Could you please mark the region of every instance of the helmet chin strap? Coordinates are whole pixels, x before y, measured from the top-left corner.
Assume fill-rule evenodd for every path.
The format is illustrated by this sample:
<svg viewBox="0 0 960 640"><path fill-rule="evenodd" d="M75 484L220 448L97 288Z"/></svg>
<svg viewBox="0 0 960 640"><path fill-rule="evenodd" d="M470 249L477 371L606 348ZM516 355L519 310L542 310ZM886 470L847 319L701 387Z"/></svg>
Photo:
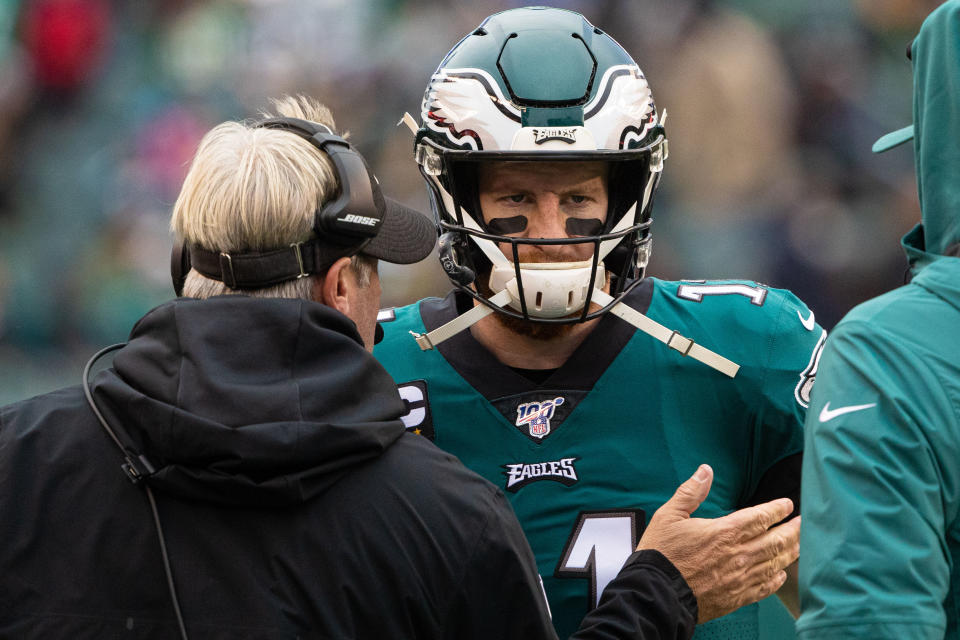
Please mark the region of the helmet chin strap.
<svg viewBox="0 0 960 640"><path fill-rule="evenodd" d="M640 330L675 350L682 356L688 356L732 378L739 372L739 365L684 336L660 324L624 303L620 302L613 306L609 312L633 325ZM431 350L437 345L468 328L483 318L494 313L494 309L486 305L477 305L470 310L438 328L425 334L410 332L422 350ZM488 299L490 302L502 308L513 300L513 295L507 288ZM614 299L603 290L594 290L592 299L600 305L610 304Z"/></svg>
<svg viewBox="0 0 960 640"><path fill-rule="evenodd" d="M442 342L467 329L480 320L494 312L492 307L485 305L476 305L470 310L438 328L425 334L410 331L421 350L430 350ZM490 303L502 308L511 302L511 295L509 291L504 290L488 299Z"/></svg>
<svg viewBox="0 0 960 640"><path fill-rule="evenodd" d="M622 302L612 306L609 312L630 323L640 330L679 352L681 356L689 356L732 378L735 377L740 367L732 361L698 344L674 330L669 329ZM610 304L614 299L604 291L596 291L593 297L596 302L601 305Z"/></svg>

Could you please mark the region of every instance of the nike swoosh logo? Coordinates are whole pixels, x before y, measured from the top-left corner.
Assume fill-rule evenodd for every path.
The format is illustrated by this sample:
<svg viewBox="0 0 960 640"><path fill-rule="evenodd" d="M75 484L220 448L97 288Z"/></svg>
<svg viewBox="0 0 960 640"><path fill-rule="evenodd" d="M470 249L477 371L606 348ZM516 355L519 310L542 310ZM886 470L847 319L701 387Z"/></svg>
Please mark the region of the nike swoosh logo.
<svg viewBox="0 0 960 640"><path fill-rule="evenodd" d="M829 407L830 402L827 402L822 409L819 415L819 421L822 423L827 422L838 416L871 408L876 406L876 403L846 406L831 410Z"/></svg>
<svg viewBox="0 0 960 640"><path fill-rule="evenodd" d="M814 316L814 312L811 310L808 318L804 319L799 310L797 312L799 320L804 327L808 331L812 331L815 325Z"/></svg>

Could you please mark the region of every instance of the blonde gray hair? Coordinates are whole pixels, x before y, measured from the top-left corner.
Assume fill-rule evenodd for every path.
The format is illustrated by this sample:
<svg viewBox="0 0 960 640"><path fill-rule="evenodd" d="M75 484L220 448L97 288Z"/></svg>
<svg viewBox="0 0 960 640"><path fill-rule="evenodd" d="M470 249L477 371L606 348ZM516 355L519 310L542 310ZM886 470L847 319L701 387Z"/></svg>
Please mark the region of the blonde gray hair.
<svg viewBox="0 0 960 640"><path fill-rule="evenodd" d="M335 195L339 187L335 171L328 157L296 134L281 130L253 127L253 122L225 122L210 130L201 141L173 210L171 227L175 235L186 243L198 245L211 251L242 252L271 250L311 238L315 209ZM183 296L198 298L238 293L250 296L313 299L313 287L319 275L302 278L259 289L234 290L221 282L207 278L191 268L184 285ZM305 96L288 97L272 101L275 114L264 112L261 117L293 117L320 123L335 131L335 124L328 108ZM368 285L377 260L357 255L350 261L361 287Z"/></svg>

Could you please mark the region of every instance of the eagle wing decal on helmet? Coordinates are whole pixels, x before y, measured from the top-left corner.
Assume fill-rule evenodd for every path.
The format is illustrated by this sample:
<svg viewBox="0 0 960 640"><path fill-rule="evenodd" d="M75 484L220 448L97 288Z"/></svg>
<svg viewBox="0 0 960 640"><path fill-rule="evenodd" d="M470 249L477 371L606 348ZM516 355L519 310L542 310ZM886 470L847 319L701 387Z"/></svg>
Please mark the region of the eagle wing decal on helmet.
<svg viewBox="0 0 960 640"><path fill-rule="evenodd" d="M594 134L599 148L616 149L627 148L630 142L642 140L651 127L658 123L649 85L639 68L631 65L619 65L610 68L604 73L597 96L584 109L584 116Z"/></svg>
<svg viewBox="0 0 960 640"><path fill-rule="evenodd" d="M480 69L446 69L434 74L423 104L423 121L430 129L445 134L449 141L458 146L468 146L475 150L509 149L516 123L520 122L520 113L503 95L493 78L486 72Z"/></svg>

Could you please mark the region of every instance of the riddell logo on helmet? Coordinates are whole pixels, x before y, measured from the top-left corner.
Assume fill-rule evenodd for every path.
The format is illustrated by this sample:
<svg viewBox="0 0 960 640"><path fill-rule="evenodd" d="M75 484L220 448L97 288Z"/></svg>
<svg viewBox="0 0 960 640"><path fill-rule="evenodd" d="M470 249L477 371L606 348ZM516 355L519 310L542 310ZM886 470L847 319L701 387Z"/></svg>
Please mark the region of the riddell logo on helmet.
<svg viewBox="0 0 960 640"><path fill-rule="evenodd" d="M553 127L548 128L541 128L533 129L534 142L539 145L554 140L559 140L571 144L576 144L576 129L568 127L563 128Z"/></svg>
<svg viewBox="0 0 960 640"><path fill-rule="evenodd" d="M367 226L373 226L377 224L378 220L375 218L353 214L349 214L339 219L340 222L344 222L357 224L361 224Z"/></svg>

